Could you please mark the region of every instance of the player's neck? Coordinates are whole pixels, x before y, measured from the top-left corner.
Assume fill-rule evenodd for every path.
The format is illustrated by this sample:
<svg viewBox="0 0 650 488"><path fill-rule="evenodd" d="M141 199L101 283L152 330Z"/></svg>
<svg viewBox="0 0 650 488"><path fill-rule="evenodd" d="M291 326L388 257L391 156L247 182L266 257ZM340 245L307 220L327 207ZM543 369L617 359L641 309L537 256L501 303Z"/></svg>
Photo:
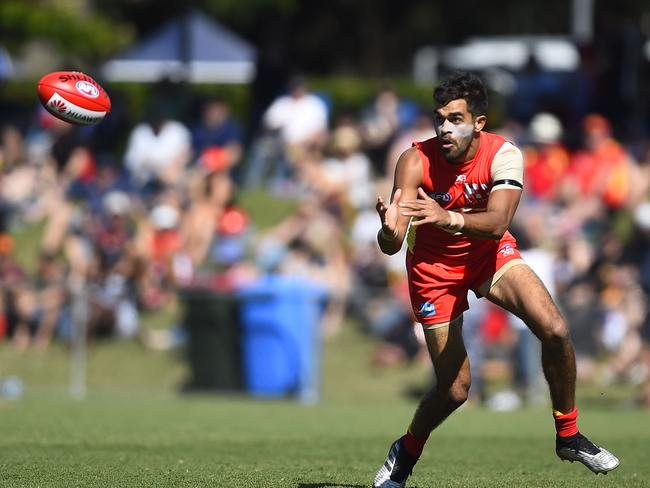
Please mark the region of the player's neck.
<svg viewBox="0 0 650 488"><path fill-rule="evenodd" d="M468 150L466 154L465 161L473 160L475 156L478 151L480 145L481 139L481 132L477 132L472 141Z"/></svg>

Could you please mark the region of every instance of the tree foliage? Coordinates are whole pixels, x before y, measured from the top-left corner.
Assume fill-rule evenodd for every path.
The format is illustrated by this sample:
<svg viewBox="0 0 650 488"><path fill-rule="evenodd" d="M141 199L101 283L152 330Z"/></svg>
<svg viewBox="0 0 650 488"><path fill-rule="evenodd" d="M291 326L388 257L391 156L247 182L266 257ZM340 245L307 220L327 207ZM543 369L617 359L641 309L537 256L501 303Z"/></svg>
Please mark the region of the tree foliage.
<svg viewBox="0 0 650 488"><path fill-rule="evenodd" d="M98 60L109 56L138 37L145 35L193 7L203 10L254 44L264 60L277 63L279 57L285 60L283 68L316 74L352 73L371 76L409 73L414 52L422 46L458 44L471 37L502 35L571 34L571 3L564 0L518 0L466 0L460 3L423 0L186 0L179 2L156 0L0 0L0 42L14 51L30 39L41 38L51 41L64 52L90 60ZM620 0L614 4L605 0L594 0L596 36L616 22L615 18L646 19L650 0Z"/></svg>
<svg viewBox="0 0 650 488"><path fill-rule="evenodd" d="M41 1L35 0L0 0L0 43L8 47L11 51L16 52L29 40L42 39L50 42L68 56L77 56L87 61L105 57L131 42L133 38L133 29L127 24L115 21L109 17L94 12L90 9L77 9L74 3Z"/></svg>

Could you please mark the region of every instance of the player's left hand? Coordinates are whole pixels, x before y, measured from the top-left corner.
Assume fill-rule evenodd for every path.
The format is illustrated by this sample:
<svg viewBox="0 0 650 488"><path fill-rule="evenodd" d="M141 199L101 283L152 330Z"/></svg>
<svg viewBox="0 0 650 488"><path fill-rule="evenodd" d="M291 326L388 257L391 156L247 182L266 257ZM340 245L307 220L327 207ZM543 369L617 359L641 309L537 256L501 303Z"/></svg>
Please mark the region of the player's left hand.
<svg viewBox="0 0 650 488"><path fill-rule="evenodd" d="M412 217L411 225L418 226L425 224L432 224L441 227L446 227L450 225L451 221L448 211L444 209L420 187L418 190L418 199L414 200L406 200L399 203L402 210L402 215L408 216Z"/></svg>

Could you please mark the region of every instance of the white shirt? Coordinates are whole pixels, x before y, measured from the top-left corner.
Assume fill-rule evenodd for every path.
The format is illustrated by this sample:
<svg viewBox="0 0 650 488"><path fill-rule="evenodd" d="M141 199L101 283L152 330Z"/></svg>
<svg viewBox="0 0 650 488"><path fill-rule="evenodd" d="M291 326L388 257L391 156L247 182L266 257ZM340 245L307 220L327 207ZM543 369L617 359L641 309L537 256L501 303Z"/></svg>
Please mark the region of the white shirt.
<svg viewBox="0 0 650 488"><path fill-rule="evenodd" d="M279 130L282 138L286 144L297 144L305 142L327 128L328 118L327 108L324 102L318 97L312 94L306 94L298 98L287 96L281 96L274 101L265 113L264 122L268 128Z"/></svg>
<svg viewBox="0 0 650 488"><path fill-rule="evenodd" d="M184 155L189 155L191 148L191 133L182 123L175 121L166 121L157 134L149 124L143 123L136 125L130 135L125 156L125 165L134 175L138 179L145 181Z"/></svg>

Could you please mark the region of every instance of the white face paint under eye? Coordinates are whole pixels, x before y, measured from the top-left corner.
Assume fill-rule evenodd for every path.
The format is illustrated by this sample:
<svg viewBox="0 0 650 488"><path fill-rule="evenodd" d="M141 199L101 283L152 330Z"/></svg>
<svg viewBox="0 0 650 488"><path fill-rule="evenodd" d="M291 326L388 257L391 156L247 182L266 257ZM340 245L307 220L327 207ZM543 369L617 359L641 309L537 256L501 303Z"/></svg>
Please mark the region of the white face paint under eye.
<svg viewBox="0 0 650 488"><path fill-rule="evenodd" d="M451 123L446 119L443 124L436 126L438 136L449 133L454 139L459 139L469 137L473 133L474 129L474 125L470 123L456 124Z"/></svg>

